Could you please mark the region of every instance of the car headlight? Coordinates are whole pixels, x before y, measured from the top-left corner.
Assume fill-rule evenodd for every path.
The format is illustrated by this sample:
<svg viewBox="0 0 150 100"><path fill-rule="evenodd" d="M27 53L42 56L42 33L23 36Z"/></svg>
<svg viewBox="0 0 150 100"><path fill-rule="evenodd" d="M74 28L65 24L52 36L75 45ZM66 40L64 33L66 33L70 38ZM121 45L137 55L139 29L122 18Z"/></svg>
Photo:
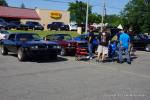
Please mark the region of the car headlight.
<svg viewBox="0 0 150 100"><path fill-rule="evenodd" d="M55 48L59 49L62 48L60 46L56 45L52 47L54 48L57 49Z"/></svg>
<svg viewBox="0 0 150 100"><path fill-rule="evenodd" d="M31 46L31 49L38 49L38 46Z"/></svg>
<svg viewBox="0 0 150 100"><path fill-rule="evenodd" d="M71 46L70 42L68 45L69 46Z"/></svg>

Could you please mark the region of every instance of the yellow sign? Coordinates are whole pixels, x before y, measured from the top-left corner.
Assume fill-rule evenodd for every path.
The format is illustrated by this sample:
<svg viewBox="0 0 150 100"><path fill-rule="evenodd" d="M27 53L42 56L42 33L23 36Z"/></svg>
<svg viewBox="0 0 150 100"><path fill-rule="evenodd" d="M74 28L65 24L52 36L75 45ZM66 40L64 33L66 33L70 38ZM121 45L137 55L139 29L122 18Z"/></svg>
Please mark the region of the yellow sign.
<svg viewBox="0 0 150 100"><path fill-rule="evenodd" d="M63 15L59 12L53 11L54 12L50 12L50 17L56 19L60 19L62 16Z"/></svg>

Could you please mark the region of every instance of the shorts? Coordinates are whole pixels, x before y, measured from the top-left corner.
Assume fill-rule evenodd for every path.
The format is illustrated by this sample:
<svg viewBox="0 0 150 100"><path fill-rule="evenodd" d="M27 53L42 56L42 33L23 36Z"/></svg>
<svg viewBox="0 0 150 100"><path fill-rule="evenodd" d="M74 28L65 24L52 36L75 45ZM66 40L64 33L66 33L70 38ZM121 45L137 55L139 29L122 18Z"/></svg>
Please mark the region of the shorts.
<svg viewBox="0 0 150 100"><path fill-rule="evenodd" d="M97 52L103 54L108 54L108 47L100 45L99 45L97 49Z"/></svg>

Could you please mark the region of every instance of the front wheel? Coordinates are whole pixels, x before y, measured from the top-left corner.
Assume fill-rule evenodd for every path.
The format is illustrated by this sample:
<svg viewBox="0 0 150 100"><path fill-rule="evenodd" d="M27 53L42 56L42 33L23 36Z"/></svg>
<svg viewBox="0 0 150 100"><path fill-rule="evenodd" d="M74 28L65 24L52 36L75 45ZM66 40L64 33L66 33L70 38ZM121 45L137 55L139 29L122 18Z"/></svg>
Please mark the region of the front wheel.
<svg viewBox="0 0 150 100"><path fill-rule="evenodd" d="M23 48L19 48L17 54L18 60L20 61L24 61L25 59L25 54Z"/></svg>
<svg viewBox="0 0 150 100"><path fill-rule="evenodd" d="M3 55L7 55L8 53L7 49L2 45L1 46L1 54Z"/></svg>
<svg viewBox="0 0 150 100"><path fill-rule="evenodd" d="M51 28L49 26L48 30L51 31Z"/></svg>
<svg viewBox="0 0 150 100"><path fill-rule="evenodd" d="M61 31L60 27L59 29L58 27L58 31Z"/></svg>
<svg viewBox="0 0 150 100"><path fill-rule="evenodd" d="M150 44L148 44L145 48L146 51L149 52L150 52Z"/></svg>

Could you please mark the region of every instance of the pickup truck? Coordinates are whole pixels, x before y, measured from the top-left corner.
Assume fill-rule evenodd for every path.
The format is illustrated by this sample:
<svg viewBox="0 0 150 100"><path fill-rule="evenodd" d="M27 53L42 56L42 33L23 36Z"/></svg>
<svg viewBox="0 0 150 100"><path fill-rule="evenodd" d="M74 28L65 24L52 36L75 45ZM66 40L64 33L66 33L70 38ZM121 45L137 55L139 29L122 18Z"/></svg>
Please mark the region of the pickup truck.
<svg viewBox="0 0 150 100"><path fill-rule="evenodd" d="M46 41L45 41L40 38L38 34L34 33L11 33L8 37L7 39L3 40L2 39L1 48L1 53L2 55L6 55L9 53L7 52L12 52L16 54L17 54L18 60L21 61L27 60L27 58L38 57L42 57L40 56L54 58L56 59L58 54L60 54L61 48L57 43L49 41L50 42Z"/></svg>

